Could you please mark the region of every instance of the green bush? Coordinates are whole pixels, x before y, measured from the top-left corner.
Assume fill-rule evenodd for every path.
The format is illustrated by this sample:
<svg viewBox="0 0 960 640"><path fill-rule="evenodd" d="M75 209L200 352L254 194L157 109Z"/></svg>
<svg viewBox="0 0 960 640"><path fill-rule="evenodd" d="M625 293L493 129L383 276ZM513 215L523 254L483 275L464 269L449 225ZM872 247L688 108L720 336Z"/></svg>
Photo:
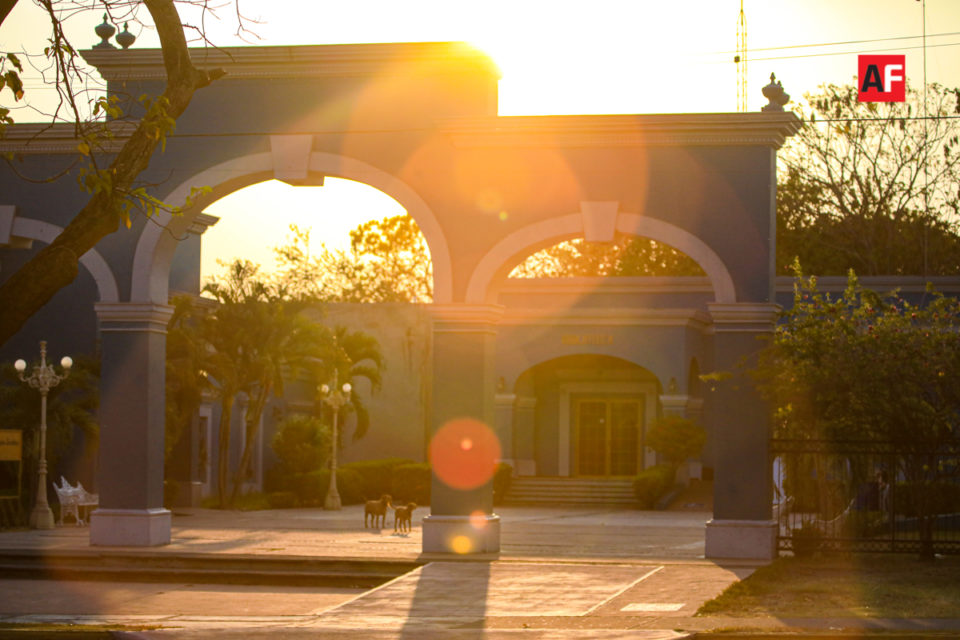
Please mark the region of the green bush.
<svg viewBox="0 0 960 640"><path fill-rule="evenodd" d="M342 469L350 469L357 472L360 478L360 494L366 499L377 499L384 494L392 494L392 481L394 469L399 466L413 463L412 460L401 458L382 459L353 462L342 465Z"/></svg>
<svg viewBox="0 0 960 640"><path fill-rule="evenodd" d="M647 434L646 444L655 451L662 455L665 460L676 466L693 457L699 456L706 441L706 431L691 420L677 416L665 416L653 422Z"/></svg>
<svg viewBox="0 0 960 640"><path fill-rule="evenodd" d="M323 505L329 488L330 476L330 471L326 469L303 474L292 477L292 490L295 495L300 506L315 507ZM357 504L361 502L363 497L360 490L361 482L359 474L355 470L338 468L337 475L337 487L342 504Z"/></svg>
<svg viewBox="0 0 960 640"><path fill-rule="evenodd" d="M260 492L252 492L239 495L236 500L233 508L240 511L252 511L267 510L272 507L266 495Z"/></svg>
<svg viewBox="0 0 960 640"><path fill-rule="evenodd" d="M393 498L393 504L402 504L410 502L423 506L430 504L431 477L431 470L428 463L412 463L397 466L393 471L393 476L390 494Z"/></svg>
<svg viewBox="0 0 960 640"><path fill-rule="evenodd" d="M304 414L292 414L281 421L271 443L278 460L278 471L269 484L276 484L278 488L284 488L285 479L319 470L325 467L331 450L331 432L329 427L325 425L316 417Z"/></svg>
<svg viewBox="0 0 960 640"><path fill-rule="evenodd" d="M651 509L659 499L669 491L674 484L676 471L673 465L662 463L641 471L634 479L633 484L634 493L641 509Z"/></svg>
<svg viewBox="0 0 960 640"><path fill-rule="evenodd" d="M511 485L513 474L513 466L501 462L496 465L493 481L493 500L494 504L501 504Z"/></svg>
<svg viewBox="0 0 960 640"><path fill-rule="evenodd" d="M270 506L273 509L288 509L298 507L298 499L296 494L291 491L275 491L267 494L267 498Z"/></svg>

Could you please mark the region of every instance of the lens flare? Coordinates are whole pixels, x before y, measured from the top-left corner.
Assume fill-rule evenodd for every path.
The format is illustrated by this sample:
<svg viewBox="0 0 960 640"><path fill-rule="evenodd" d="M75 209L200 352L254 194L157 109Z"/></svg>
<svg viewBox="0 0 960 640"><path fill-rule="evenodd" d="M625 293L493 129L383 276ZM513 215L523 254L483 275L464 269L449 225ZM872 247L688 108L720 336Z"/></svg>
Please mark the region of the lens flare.
<svg viewBox="0 0 960 640"><path fill-rule="evenodd" d="M434 436L430 444L430 461L437 478L452 488L463 490L475 489L489 482L494 473L496 462L501 457L501 449L498 438L489 427L477 420L465 418L451 421L441 427Z"/></svg>
<svg viewBox="0 0 960 640"><path fill-rule="evenodd" d="M475 511L471 513L469 518L471 526L478 530L483 530L487 525L487 516L484 512L480 511Z"/></svg>
<svg viewBox="0 0 960 640"><path fill-rule="evenodd" d="M462 535L457 535L450 542L451 549L454 553L461 554L466 554L471 552L473 545L470 539L466 536Z"/></svg>

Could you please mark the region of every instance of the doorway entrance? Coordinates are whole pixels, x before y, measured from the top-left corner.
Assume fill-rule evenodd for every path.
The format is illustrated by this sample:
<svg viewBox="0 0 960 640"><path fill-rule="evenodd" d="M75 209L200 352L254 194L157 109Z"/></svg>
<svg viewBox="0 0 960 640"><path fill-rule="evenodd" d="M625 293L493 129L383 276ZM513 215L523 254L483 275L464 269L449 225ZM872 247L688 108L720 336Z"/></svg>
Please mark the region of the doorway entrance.
<svg viewBox="0 0 960 640"><path fill-rule="evenodd" d="M642 443L643 404L640 398L585 397L574 399L573 413L575 421L576 476L634 476L641 469Z"/></svg>

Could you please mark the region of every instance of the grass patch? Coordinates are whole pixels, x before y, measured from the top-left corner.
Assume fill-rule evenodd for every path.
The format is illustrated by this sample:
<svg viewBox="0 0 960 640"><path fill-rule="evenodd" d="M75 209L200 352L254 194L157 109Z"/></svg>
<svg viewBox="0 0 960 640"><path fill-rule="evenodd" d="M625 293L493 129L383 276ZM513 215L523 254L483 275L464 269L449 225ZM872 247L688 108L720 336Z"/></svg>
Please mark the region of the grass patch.
<svg viewBox="0 0 960 640"><path fill-rule="evenodd" d="M827 555L810 558L784 557L758 570L748 578L732 585L716 598L705 603L696 615L800 617L843 617L950 618L960 616L960 557L940 558L931 562L918 561L915 556L876 554L853 554L849 555Z"/></svg>

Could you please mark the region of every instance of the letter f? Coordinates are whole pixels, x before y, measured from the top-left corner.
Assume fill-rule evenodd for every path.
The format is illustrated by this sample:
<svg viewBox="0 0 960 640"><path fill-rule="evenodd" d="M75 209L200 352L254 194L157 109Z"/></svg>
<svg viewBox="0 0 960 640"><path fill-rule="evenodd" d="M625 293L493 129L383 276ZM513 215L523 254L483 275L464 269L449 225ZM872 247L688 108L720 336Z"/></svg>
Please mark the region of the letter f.
<svg viewBox="0 0 960 640"><path fill-rule="evenodd" d="M896 81L903 81L904 78L902 74L894 75L894 71L903 71L903 65L899 64L889 64L884 67L884 83L885 91L890 92L892 89L892 83Z"/></svg>

